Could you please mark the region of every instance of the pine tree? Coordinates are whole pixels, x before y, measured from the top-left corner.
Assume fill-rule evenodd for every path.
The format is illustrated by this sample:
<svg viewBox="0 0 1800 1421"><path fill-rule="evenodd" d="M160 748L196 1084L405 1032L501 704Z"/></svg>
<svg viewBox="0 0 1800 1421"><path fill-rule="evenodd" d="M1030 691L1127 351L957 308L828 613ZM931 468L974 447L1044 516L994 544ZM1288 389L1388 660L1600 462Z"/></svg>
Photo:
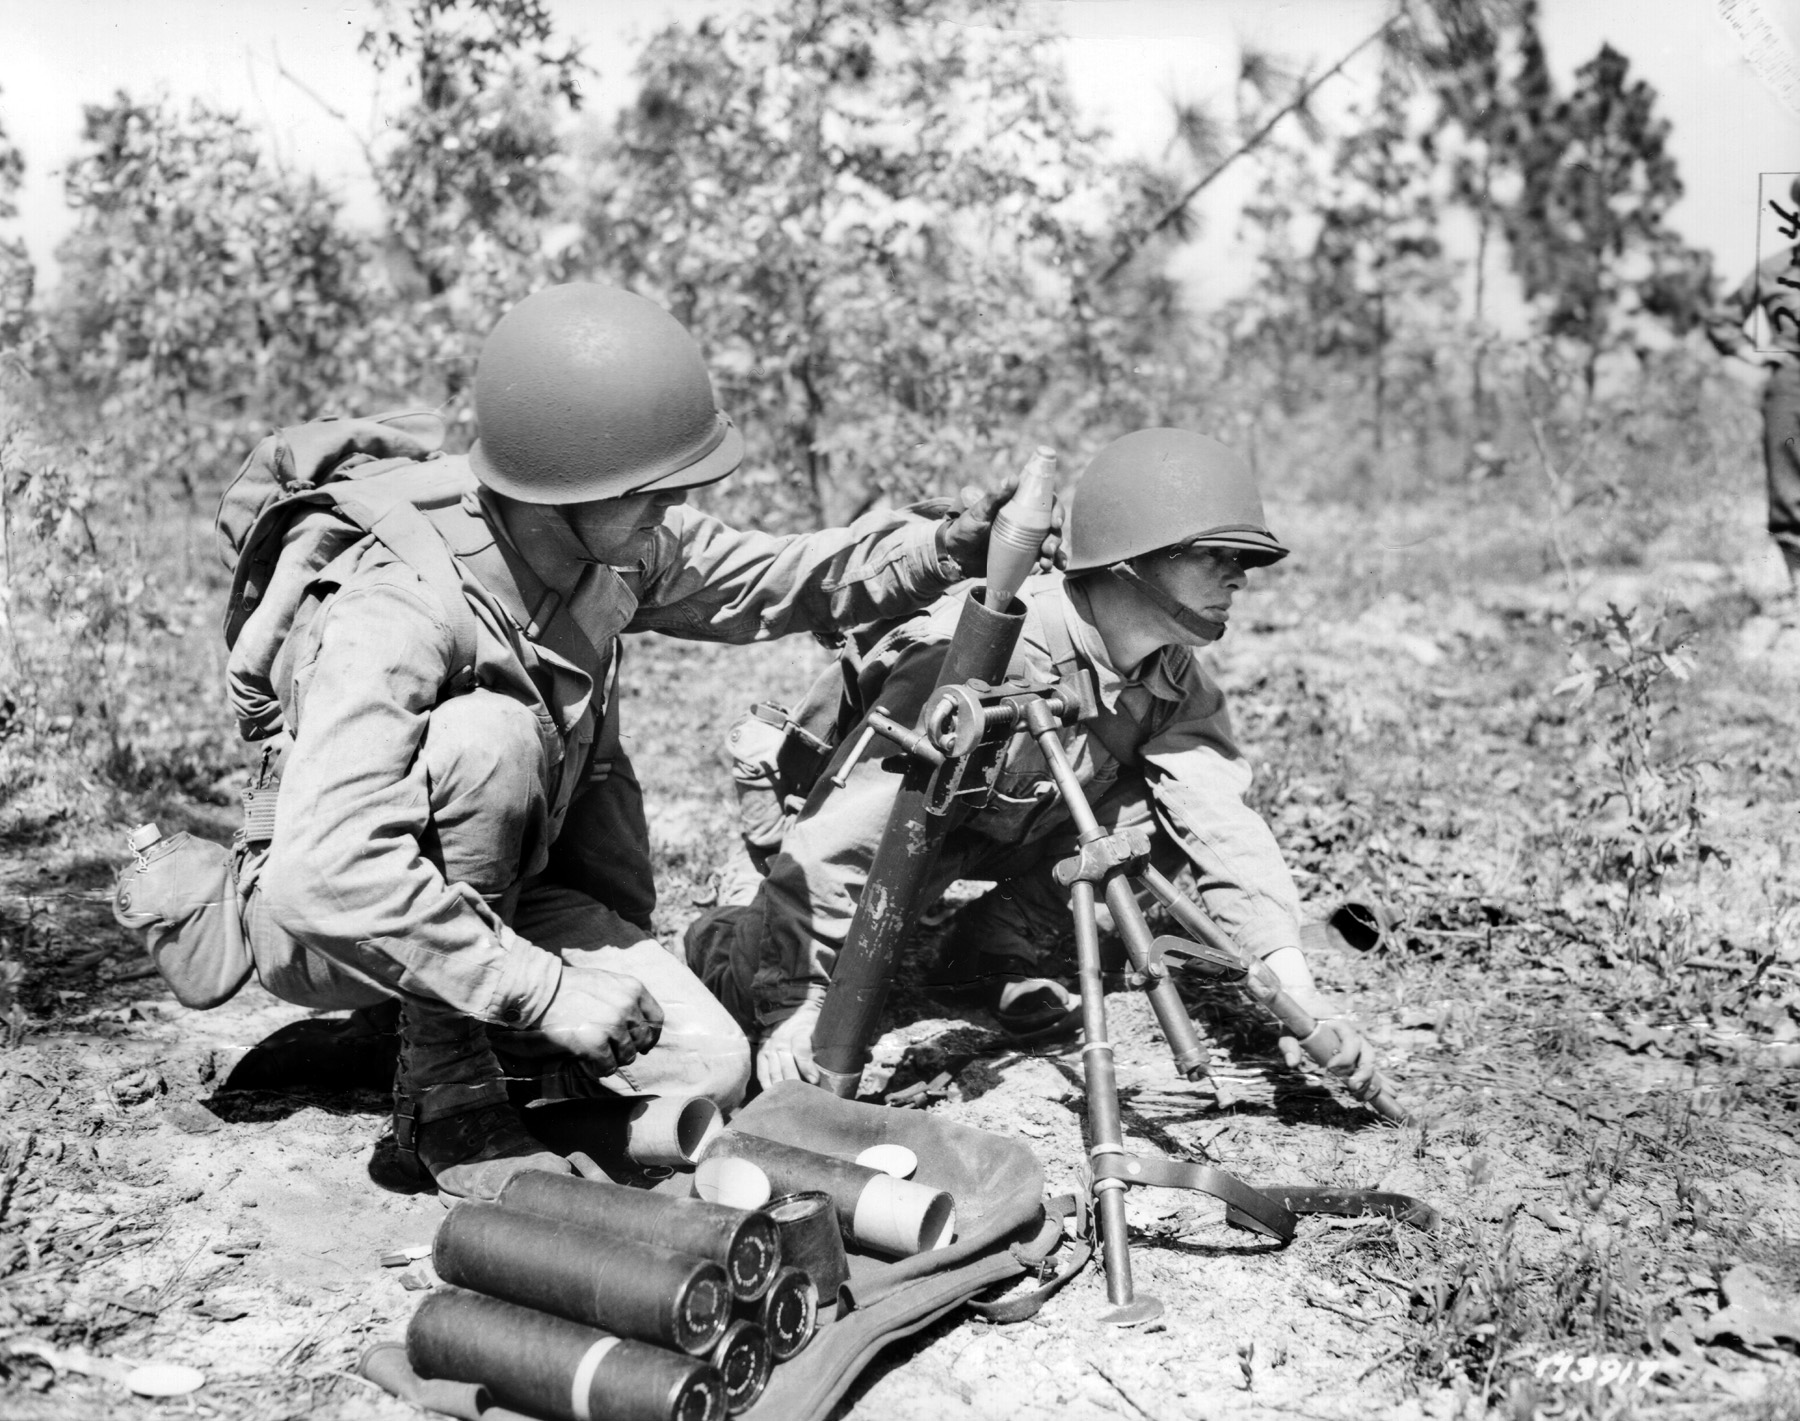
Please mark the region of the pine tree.
<svg viewBox="0 0 1800 1421"><path fill-rule="evenodd" d="M1513 261L1542 333L1580 346L1583 387L1591 400L1600 358L1624 342L1642 347L1634 325L1640 317L1655 319L1678 333L1698 322L1711 290L1707 259L1692 251L1665 224L1666 215L1684 190L1668 148L1669 122L1656 113L1656 91L1645 80L1631 80L1629 60L1608 44L1575 72L1576 86L1567 98L1557 99L1534 28L1529 23L1522 37L1516 118L1505 135L1508 161L1520 177L1520 194L1502 213Z"/></svg>

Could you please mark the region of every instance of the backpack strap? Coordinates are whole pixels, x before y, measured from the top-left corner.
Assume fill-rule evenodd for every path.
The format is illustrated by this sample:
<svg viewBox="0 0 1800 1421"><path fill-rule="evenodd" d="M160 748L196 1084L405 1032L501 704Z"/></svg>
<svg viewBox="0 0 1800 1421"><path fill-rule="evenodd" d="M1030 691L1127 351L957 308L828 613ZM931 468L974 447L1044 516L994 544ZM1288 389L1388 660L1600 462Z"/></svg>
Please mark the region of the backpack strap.
<svg viewBox="0 0 1800 1421"><path fill-rule="evenodd" d="M348 519L374 536L390 552L420 576L440 604L452 642L452 673L446 687L454 694L474 687L478 644L478 623L463 589L463 580L453 555L426 515L404 494L365 479L350 479L331 484L318 491Z"/></svg>
<svg viewBox="0 0 1800 1421"><path fill-rule="evenodd" d="M467 494L455 507L428 511L425 517L437 525L438 534L477 583L490 594L531 644L548 650L586 674L594 684L594 695L603 697L610 688L610 672L619 652L617 646L596 646L570 611L566 599L539 576L524 558L503 548L499 531L481 510L477 495Z"/></svg>

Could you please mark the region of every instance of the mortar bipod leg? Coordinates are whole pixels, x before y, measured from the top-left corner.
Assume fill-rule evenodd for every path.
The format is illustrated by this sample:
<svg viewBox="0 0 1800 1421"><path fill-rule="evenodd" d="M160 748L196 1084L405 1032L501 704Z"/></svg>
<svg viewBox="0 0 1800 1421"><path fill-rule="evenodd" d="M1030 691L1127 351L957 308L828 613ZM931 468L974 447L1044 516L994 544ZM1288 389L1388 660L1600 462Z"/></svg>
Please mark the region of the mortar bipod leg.
<svg viewBox="0 0 1800 1421"><path fill-rule="evenodd" d="M1125 874L1148 862L1149 842L1140 830L1106 832L1100 825L1058 736L1059 723L1043 698L1035 698L1025 706L1025 726L1037 742L1076 831L1080 853L1057 870L1058 882L1098 877L1134 971L1138 973L1180 1075L1192 1081L1207 1079L1208 1055L1176 987L1155 957L1152 934Z"/></svg>
<svg viewBox="0 0 1800 1421"><path fill-rule="evenodd" d="M1082 1060L1087 1109L1090 1161L1113 1155L1125 1155L1112 1047L1108 1039L1093 883L1082 880L1071 884L1071 903L1082 1010ZM1099 1235L1109 1301L1116 1306L1101 1319L1120 1327L1149 1321L1163 1313L1162 1303L1152 1297L1135 1295L1128 1241L1125 1202L1126 1181L1112 1178L1095 1180L1095 1225Z"/></svg>

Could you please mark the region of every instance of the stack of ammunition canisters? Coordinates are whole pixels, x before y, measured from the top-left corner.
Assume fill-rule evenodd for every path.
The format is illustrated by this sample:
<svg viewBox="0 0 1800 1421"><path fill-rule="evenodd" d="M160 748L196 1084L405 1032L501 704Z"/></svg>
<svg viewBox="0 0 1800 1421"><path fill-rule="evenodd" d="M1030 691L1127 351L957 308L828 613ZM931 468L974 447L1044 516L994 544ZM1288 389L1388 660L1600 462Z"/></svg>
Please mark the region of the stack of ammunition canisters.
<svg viewBox="0 0 1800 1421"><path fill-rule="evenodd" d="M432 1261L445 1284L422 1301L407 1330L407 1359L418 1376L481 1383L499 1404L554 1421L718 1421L747 1409L761 1396L774 1362L794 1355L810 1340L816 1320L816 1291L803 1271L781 1267L777 1229L765 1214L569 1176L531 1172L514 1177L494 1204L463 1202L448 1213L436 1236Z"/></svg>
<svg viewBox="0 0 1800 1421"><path fill-rule="evenodd" d="M461 1202L445 1217L434 1242L433 1263L446 1285L422 1301L407 1330L406 1357L418 1377L481 1384L499 1405L553 1421L719 1421L753 1407L767 1385L773 1366L797 1355L810 1340L821 1315L851 1306L845 1243L895 1258L946 1246L954 1235L954 1202L948 1194L845 1160L726 1129L710 1140L700 1174L723 1165L755 1187L738 1201L753 1208L657 1193L575 1176L528 1171L511 1178L494 1203Z"/></svg>

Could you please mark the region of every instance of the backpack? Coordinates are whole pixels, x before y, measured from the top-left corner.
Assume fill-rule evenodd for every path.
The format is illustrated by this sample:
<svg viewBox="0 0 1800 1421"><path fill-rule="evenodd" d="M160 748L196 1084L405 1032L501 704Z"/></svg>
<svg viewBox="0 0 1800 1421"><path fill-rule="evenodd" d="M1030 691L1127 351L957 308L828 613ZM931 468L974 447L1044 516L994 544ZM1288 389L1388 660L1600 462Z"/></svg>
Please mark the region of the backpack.
<svg viewBox="0 0 1800 1421"><path fill-rule="evenodd" d="M470 598L483 592L526 632L521 668L532 683L514 689L544 699L531 646L540 620L557 624L556 648L600 686L606 664L568 619L545 611L544 588L512 575L489 543L460 558L447 538L478 519L461 507L476 492L473 477L442 460L444 422L432 412L402 412L369 418L323 419L273 433L257 445L222 496L214 527L233 582L223 618L235 709L244 740L270 742L244 799L245 821L230 847L181 833L164 839L151 824L132 833L133 861L120 870L112 906L120 925L143 932L152 960L180 1002L203 1010L231 998L253 970L253 949L243 912L274 829L283 712L276 689L281 653L319 573L342 552L371 535L422 579L439 605L453 650L443 695L455 695L475 685L479 625Z"/></svg>
<svg viewBox="0 0 1800 1421"><path fill-rule="evenodd" d="M267 739L281 727L272 674L274 655L290 631L312 578L340 551L370 534L423 579L441 606L453 643L453 683L473 685L478 627L455 559L425 513L428 506L457 504L473 487L472 479L452 477L439 460L445 431L443 421L431 412L404 412L364 419L324 419L273 433L256 446L222 497L214 525L224 562L234 578L222 621L225 644L234 651L248 627L266 653L249 657L255 670L247 686L233 681L241 730L247 740Z"/></svg>

